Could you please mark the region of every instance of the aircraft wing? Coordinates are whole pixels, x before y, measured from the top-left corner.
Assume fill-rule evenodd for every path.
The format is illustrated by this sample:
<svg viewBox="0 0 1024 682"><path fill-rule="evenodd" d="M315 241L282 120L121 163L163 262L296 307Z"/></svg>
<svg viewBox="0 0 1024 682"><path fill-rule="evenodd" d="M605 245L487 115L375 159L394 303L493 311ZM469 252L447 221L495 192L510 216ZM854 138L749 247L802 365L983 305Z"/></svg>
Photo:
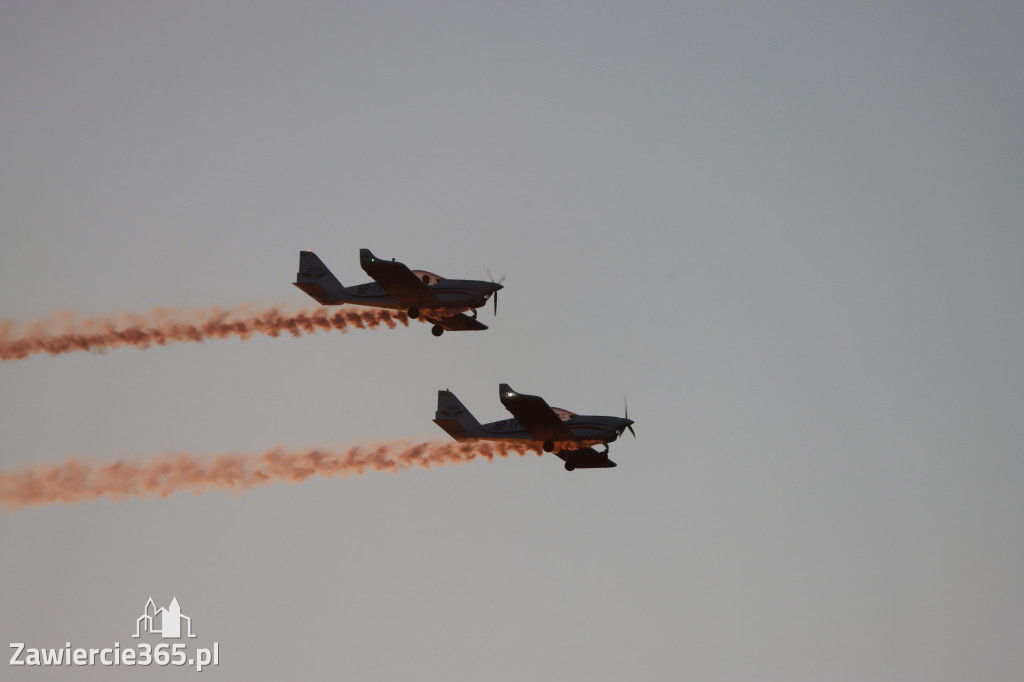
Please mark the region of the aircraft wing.
<svg viewBox="0 0 1024 682"><path fill-rule="evenodd" d="M409 268L402 263L393 261L387 261L377 258L367 249L360 249L360 263L365 272L377 282L398 304L405 308L417 307L422 308L443 307L441 302L436 296Z"/></svg>
<svg viewBox="0 0 1024 682"><path fill-rule="evenodd" d="M431 322L440 326L446 330L451 331L468 331L485 330L489 327L476 319L463 313L453 314L442 317L430 317L426 318Z"/></svg>
<svg viewBox="0 0 1024 682"><path fill-rule="evenodd" d="M516 393L508 384L501 384L499 388L500 401L530 435L532 439L539 441L566 441L575 439L572 433L542 397Z"/></svg>

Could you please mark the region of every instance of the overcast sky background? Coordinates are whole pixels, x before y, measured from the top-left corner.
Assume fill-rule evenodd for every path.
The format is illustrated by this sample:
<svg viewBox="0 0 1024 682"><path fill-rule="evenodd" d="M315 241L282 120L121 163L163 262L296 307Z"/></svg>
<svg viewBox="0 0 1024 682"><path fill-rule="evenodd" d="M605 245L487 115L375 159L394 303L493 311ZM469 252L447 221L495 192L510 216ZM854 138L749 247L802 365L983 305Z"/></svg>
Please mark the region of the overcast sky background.
<svg viewBox="0 0 1024 682"><path fill-rule="evenodd" d="M220 667L202 674L226 679L493 680L1018 680L1024 677L1024 460L1024 228L1024 6L1018 2L538 3L4 2L0 2L0 212L0 316L20 321L61 309L90 313L257 302L316 306L293 283L300 249L314 248L344 284L363 283L358 248L456 279L508 275L490 331L432 337L425 326L300 338L258 338L30 359L0 365L0 467L90 457L241 451L447 435L431 423L438 388L451 388L483 422L503 418L499 381L581 414L621 414L625 394L638 436L611 445L618 469L566 473L553 455L257 489L0 512L0 642L42 647L127 645L148 596L165 607L175 595L199 636L190 646L220 642ZM189 672L157 669L74 669L68 679L163 679ZM9 668L0 677L41 679L45 671Z"/></svg>

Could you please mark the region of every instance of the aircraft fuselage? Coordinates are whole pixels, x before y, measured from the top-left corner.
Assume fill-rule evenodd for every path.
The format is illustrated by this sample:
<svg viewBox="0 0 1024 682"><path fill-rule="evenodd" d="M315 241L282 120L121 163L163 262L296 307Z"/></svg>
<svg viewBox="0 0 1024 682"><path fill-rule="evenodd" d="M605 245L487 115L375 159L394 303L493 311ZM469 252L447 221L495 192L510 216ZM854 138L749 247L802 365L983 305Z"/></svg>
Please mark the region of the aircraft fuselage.
<svg viewBox="0 0 1024 682"><path fill-rule="evenodd" d="M576 415L562 422L572 434L573 440L600 443L609 443L614 442L631 422L627 419L613 416ZM532 439L530 434L514 417L484 424L479 427L481 437L498 440L513 440Z"/></svg>
<svg viewBox="0 0 1024 682"><path fill-rule="evenodd" d="M435 284L427 286L428 290L439 299L441 306L433 309L449 312L461 312L481 307L485 304L493 291L493 285L483 281L442 279ZM405 307L388 294L382 286L375 281L343 288L336 294L334 304L348 303L388 309L404 309Z"/></svg>

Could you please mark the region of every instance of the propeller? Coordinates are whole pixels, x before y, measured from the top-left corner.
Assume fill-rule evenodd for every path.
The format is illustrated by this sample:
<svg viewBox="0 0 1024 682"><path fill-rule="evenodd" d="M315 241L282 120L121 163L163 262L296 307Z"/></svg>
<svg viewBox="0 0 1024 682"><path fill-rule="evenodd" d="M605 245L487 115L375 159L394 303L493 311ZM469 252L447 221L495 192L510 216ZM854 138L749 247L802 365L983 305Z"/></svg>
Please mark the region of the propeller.
<svg viewBox="0 0 1024 682"><path fill-rule="evenodd" d="M494 314L496 317L497 311L497 298L498 300L497 291L502 288L502 284L507 276L504 275L496 282L488 267L487 272L489 279L494 287L492 292L494 307Z"/></svg>
<svg viewBox="0 0 1024 682"><path fill-rule="evenodd" d="M628 421L628 400L624 395L624 416ZM636 434L633 428L632 423L627 424L627 428L636 439Z"/></svg>

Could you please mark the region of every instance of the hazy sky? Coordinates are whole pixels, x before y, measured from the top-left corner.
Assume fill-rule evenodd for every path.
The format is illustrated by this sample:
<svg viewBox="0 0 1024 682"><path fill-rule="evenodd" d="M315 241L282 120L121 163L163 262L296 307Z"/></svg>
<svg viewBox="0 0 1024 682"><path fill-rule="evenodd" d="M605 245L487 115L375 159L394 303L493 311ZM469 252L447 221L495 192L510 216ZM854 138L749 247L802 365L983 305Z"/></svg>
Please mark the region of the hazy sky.
<svg viewBox="0 0 1024 682"><path fill-rule="evenodd" d="M314 248L344 284L363 283L358 248L457 279L508 275L490 331L432 337L427 326L32 358L0 365L0 465L6 470L74 455L104 458L325 445L446 435L431 422L438 388L450 388L484 422L508 416L496 395L500 381L577 413L620 414L626 394L638 434L611 445L618 469L566 472L552 455L221 493L0 511L0 645L127 647L147 597L164 607L176 596L204 646L219 642L221 665L202 674L225 679L480 680L1018 680L1024 678L1024 460L1024 226L1024 6L1018 2L532 3L5 2L0 0L0 212L0 317L23 320L64 308L86 313L242 303L314 305L293 283L300 249ZM171 678L184 670L89 667L66 671L75 680ZM55 674L7 666L3 679Z"/></svg>

